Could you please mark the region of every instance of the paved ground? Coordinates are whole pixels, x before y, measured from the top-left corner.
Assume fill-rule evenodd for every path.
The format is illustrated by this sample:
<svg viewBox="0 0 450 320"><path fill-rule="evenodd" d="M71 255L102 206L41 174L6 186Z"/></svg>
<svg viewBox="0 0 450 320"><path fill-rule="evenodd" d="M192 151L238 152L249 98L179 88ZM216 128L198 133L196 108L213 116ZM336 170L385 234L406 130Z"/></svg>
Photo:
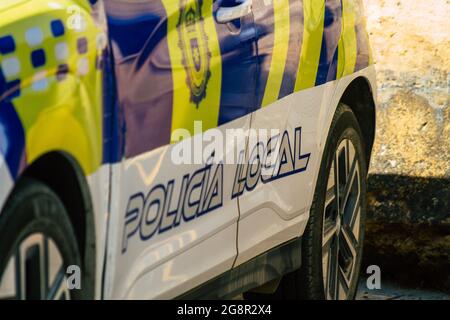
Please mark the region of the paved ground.
<svg viewBox="0 0 450 320"><path fill-rule="evenodd" d="M415 289L402 287L389 282L383 283L380 290L368 290L366 286L366 279L361 279L359 286L359 290L356 299L359 300L450 300L450 294L441 292L431 291L419 289Z"/></svg>

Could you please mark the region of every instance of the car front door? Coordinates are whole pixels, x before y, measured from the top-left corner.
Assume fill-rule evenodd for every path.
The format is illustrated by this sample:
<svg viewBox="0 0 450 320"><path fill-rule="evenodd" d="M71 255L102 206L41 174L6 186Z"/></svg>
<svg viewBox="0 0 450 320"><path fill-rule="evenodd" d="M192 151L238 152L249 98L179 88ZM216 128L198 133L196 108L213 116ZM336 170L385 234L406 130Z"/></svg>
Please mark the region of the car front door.
<svg viewBox="0 0 450 320"><path fill-rule="evenodd" d="M249 113L255 109L256 71L257 62L255 30L251 10L235 11L241 3L207 0L105 0L111 44L113 48L119 116L117 129L123 160L112 166L112 190L104 289L106 298L173 298L230 269L237 255L236 245L238 212L237 200L230 195L237 165L224 161L228 153L237 153L245 144L244 140L230 147L206 149L212 136L218 132L225 136L226 129L248 130L250 123Z"/></svg>

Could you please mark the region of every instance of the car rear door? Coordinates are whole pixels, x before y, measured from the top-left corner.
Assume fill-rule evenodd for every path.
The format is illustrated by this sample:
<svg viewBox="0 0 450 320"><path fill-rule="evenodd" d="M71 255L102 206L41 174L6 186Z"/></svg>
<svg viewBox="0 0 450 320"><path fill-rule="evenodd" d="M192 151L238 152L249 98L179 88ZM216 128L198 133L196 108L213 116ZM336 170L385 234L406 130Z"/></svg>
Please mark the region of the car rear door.
<svg viewBox="0 0 450 320"><path fill-rule="evenodd" d="M258 37L259 70L257 78L257 110L252 116L251 129L256 131L257 138L250 139L247 156L252 166L240 170L241 191L239 195L240 218L239 225L238 244L239 254L236 266L276 246L301 235L306 225L320 157L319 134L320 122L324 120L323 109L333 95L336 76L337 49L341 27L341 6L339 0L253 0L253 11ZM271 162L266 162L268 153L273 155ZM254 183L254 175L259 175L258 182Z"/></svg>
<svg viewBox="0 0 450 320"><path fill-rule="evenodd" d="M215 134L225 136L226 129L248 130L250 125L250 112L255 109L256 64L257 60L255 31L251 11L246 11L232 19L225 17L218 22L216 17L225 6L222 1L202 0L105 0L111 42L114 50L114 63L118 93L117 102L121 117L118 128L121 139L123 160L114 166L105 281L105 298L173 298L230 269L237 255L236 243L238 212L237 200L230 195L237 165L224 161L228 153L236 153L246 145L243 138L235 145L209 149L205 148ZM225 11L234 8L235 4L228 2Z"/></svg>

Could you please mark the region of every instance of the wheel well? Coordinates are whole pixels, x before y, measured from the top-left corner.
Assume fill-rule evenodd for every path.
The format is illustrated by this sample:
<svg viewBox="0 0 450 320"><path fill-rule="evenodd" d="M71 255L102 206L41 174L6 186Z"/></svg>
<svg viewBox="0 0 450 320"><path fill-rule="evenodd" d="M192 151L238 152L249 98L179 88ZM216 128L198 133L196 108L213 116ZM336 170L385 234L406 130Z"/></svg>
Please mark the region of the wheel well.
<svg viewBox="0 0 450 320"><path fill-rule="evenodd" d="M83 291L93 296L94 292L95 266L95 229L93 212L89 189L82 170L74 158L63 152L51 152L39 158L26 168L22 176L36 179L44 183L54 191L63 203L68 213L77 238L83 265Z"/></svg>
<svg viewBox="0 0 450 320"><path fill-rule="evenodd" d="M350 83L343 95L341 101L350 107L354 113L357 119L361 129L363 137L363 142L367 157L367 167L369 165L372 149L375 137L376 117L375 103L373 97L372 89L366 78L362 77L358 77Z"/></svg>

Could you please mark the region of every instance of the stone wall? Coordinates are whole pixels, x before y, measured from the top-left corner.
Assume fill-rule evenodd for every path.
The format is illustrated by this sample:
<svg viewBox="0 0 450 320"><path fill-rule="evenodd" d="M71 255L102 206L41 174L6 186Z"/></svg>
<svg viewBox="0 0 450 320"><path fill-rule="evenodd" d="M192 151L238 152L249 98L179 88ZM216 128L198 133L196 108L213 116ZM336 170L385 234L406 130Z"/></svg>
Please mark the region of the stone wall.
<svg viewBox="0 0 450 320"><path fill-rule="evenodd" d="M366 245L366 263L382 264L388 272L398 275L398 269L411 271L402 278L417 280L419 285L438 286L450 291L450 0L364 0L367 19L367 25L376 64L378 89L377 132L369 178L369 222ZM419 276L431 272L431 276Z"/></svg>
<svg viewBox="0 0 450 320"><path fill-rule="evenodd" d="M367 18L367 24L377 69L379 113L378 134L372 166L373 172L403 174L424 177L450 177L450 25L450 0L364 0Z"/></svg>
<svg viewBox="0 0 450 320"><path fill-rule="evenodd" d="M397 185L390 185L385 192L397 191L407 197L411 197L409 186L420 184L414 191L428 194L431 210L422 213L422 220L419 213L410 213L413 208L395 213L395 219L401 222L432 222L450 226L450 187L449 183L450 177L450 0L364 0L367 19L367 25L377 70L378 92L377 133L370 173L376 177L371 185L378 193L372 193L371 203L376 206L381 203L376 199L382 192L383 176L391 177L391 175L412 177L408 186L398 185L398 190L390 190ZM431 185L433 190L423 189L425 179L440 181ZM385 212L380 212L382 218L386 218Z"/></svg>

